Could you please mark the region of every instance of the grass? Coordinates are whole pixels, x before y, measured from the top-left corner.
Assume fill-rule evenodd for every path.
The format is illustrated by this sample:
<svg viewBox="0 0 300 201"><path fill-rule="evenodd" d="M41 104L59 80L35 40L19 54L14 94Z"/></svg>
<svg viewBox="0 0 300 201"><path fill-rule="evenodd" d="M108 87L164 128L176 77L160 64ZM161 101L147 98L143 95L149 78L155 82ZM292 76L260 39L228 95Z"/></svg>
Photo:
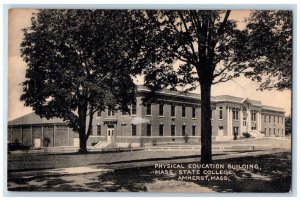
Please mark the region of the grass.
<svg viewBox="0 0 300 201"><path fill-rule="evenodd" d="M247 157L214 161L214 163L233 164L258 164L261 170L235 170L228 181L178 181L178 176L175 170L175 174L169 175L156 175L154 166L135 168L120 169L109 172L95 173L75 175L49 176L34 175L14 178L9 176L8 187L9 191L80 191L115 192L204 192L289 192L291 185L291 153L278 153L266 155Z"/></svg>

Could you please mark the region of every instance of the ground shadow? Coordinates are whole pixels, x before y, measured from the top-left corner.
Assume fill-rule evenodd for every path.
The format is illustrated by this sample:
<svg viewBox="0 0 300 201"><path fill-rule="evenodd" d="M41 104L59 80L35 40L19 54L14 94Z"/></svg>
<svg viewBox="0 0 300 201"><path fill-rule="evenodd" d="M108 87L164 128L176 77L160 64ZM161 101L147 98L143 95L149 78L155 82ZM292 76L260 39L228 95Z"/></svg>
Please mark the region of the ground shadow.
<svg viewBox="0 0 300 201"><path fill-rule="evenodd" d="M229 180L225 181L178 181L178 175L158 175L154 174L154 166L138 168L128 168L105 172L62 176L38 176L15 178L8 177L9 191L79 191L84 192L88 191L107 192L145 192L150 191L149 186L154 186L158 183L163 181L171 188L173 188L172 184L180 182L184 185L188 184L198 187L202 187L217 192L289 192L291 185L291 153L279 153L276 154L229 159L214 162L214 163L241 164L259 164L260 170L234 170L234 174L229 176ZM177 189L170 189L173 193ZM158 193L161 190L157 189Z"/></svg>

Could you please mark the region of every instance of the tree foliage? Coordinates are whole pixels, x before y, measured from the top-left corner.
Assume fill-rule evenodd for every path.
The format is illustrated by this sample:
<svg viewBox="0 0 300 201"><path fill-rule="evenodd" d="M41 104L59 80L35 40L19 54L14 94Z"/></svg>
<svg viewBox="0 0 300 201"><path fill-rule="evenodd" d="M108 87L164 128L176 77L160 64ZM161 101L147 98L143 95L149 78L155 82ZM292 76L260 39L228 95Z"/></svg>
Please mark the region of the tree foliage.
<svg viewBox="0 0 300 201"><path fill-rule="evenodd" d="M155 96L155 91L164 88L169 88L173 90L180 90L186 91L195 90L200 84L201 92L201 159L203 163L211 163L211 138L212 134L211 125L211 105L210 101L211 89L211 85L216 83L225 82L241 75L247 68L246 59L240 50L244 47L246 40L245 36L246 32L241 31L237 29L236 22L229 19L230 11L224 11L184 10L160 10L156 11L148 11L142 12L140 21L147 22L143 30L149 30L146 34L151 47L156 47L147 51L149 55L148 59L153 62L143 71L145 75L145 85L151 89L150 97ZM175 67L174 68L174 64L179 64Z"/></svg>
<svg viewBox="0 0 300 201"><path fill-rule="evenodd" d="M285 135L291 135L292 133L292 119L290 114L289 116L285 117Z"/></svg>
<svg viewBox="0 0 300 201"><path fill-rule="evenodd" d="M39 116L48 118L57 117L64 119L75 131L79 132L80 140L80 151L86 152L86 142L89 136L92 125L93 114L97 111L107 108L114 109L122 108L127 109L127 105L133 100L135 88L132 77L141 71L142 63L136 62L143 56L137 47L139 40L135 32L136 25L132 19L135 11L73 10L40 10L31 18L31 26L24 29L24 37L21 46L22 57L27 64L26 79L22 84L24 92L20 99L25 102L25 106L30 106Z"/></svg>
<svg viewBox="0 0 300 201"><path fill-rule="evenodd" d="M148 30L146 35L150 46L155 47L148 50L149 56L147 59L152 60L152 64L147 67L144 71L145 77L145 85L151 89L148 99L155 96L155 91L164 88L169 88L172 90L181 90L185 92L196 89L199 85L201 92L201 161L205 163L211 162L211 138L212 134L211 125L211 105L210 101L211 91L211 85L219 83L226 82L239 76L244 75L260 82L263 82L263 76L276 77L277 83L272 83L274 88L281 89L290 88L291 68L291 40L292 42L290 12L280 11L261 11L253 12L245 29L238 29L236 21L230 18L230 10L225 11L211 10L161 10L151 11L148 10L141 13L140 20L146 22L143 30ZM261 84L261 88L269 88L271 83L269 79Z"/></svg>
<svg viewBox="0 0 300 201"><path fill-rule="evenodd" d="M293 40L292 33L292 11L275 10L277 11L253 11L247 22L246 31L247 29L247 42L249 47L252 48L245 49L244 53L249 59L249 66L252 70L246 73L245 75L259 82L261 82L260 87L261 90L266 89L273 89L282 90L291 89L292 83L291 81L292 77L292 44Z"/></svg>

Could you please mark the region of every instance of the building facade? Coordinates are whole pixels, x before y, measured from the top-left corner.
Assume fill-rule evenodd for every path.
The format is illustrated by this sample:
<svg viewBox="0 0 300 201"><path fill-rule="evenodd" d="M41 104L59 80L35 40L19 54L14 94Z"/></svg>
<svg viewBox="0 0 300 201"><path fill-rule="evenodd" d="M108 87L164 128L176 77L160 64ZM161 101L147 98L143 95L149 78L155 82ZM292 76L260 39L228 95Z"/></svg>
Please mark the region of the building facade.
<svg viewBox="0 0 300 201"><path fill-rule="evenodd" d="M87 142L88 146L93 146L101 142L114 142L118 146L139 146L143 144L170 143L175 142L200 141L201 131L201 110L200 112L201 101L200 94L173 92L175 91L163 90L157 93L157 98L155 102L142 105L142 99L149 90L142 86L138 86L136 94L136 101L130 105L130 113L123 111L114 111L110 110L100 111L95 114L91 134ZM233 140L235 135L238 139L245 133L274 137L285 136L285 124L284 109L262 105L260 101L224 95L222 96L211 97L212 119L211 117L212 129L212 140ZM78 134L68 127L66 123L60 119L56 118L49 120L39 117L32 113L8 122L8 142L20 142L21 144L36 147L79 146L79 139Z"/></svg>

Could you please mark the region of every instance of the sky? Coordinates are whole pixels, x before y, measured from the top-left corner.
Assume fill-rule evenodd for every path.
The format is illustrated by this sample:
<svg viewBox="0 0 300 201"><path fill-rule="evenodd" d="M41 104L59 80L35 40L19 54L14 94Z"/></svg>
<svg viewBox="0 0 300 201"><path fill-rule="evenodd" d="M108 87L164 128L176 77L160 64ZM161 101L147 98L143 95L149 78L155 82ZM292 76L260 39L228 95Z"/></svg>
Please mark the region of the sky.
<svg viewBox="0 0 300 201"><path fill-rule="evenodd" d="M19 84L25 80L26 64L21 57L20 50L20 45L23 37L23 33L21 29L30 26L30 18L35 10L29 9L13 9L9 10L8 45L8 94L8 120L12 120L19 117L32 112L32 109L24 106L24 103L19 101L22 91L21 85ZM274 90L268 91L258 91L259 83L243 77L236 78L237 79L224 83L213 85L212 90L212 96L223 95L229 95L246 98L245 97L261 101L265 105L280 107L285 109L287 115L291 114L291 91L282 91L282 92ZM242 22L247 15L251 12L246 10L242 10L240 11L233 11L231 14L231 18ZM239 23L238 27L242 29L246 23ZM141 79L137 78L136 83L142 83ZM200 89L198 89L194 92L200 93Z"/></svg>

